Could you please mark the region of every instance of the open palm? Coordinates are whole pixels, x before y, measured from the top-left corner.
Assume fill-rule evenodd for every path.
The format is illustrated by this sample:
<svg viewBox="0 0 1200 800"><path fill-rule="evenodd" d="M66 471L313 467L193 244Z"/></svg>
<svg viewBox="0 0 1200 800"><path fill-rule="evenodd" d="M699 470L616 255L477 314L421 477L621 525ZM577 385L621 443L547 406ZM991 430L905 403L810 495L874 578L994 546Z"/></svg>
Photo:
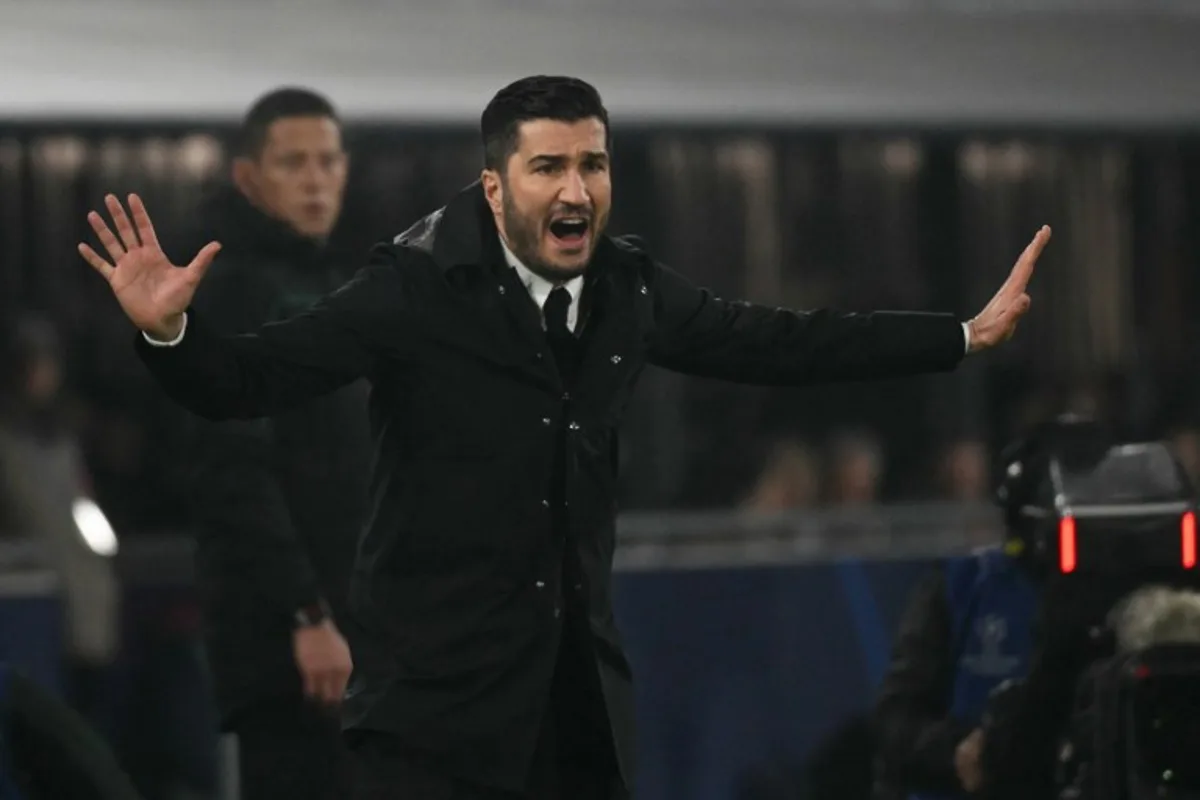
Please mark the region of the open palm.
<svg viewBox="0 0 1200 800"><path fill-rule="evenodd" d="M1043 225L1034 238L1021 254L1008 278L982 311L968 323L970 328L970 350L974 352L996 346L1012 337L1019 321L1029 309L1031 301L1026 291L1038 259L1051 237L1051 228Z"/></svg>
<svg viewBox="0 0 1200 800"><path fill-rule="evenodd" d="M116 196L106 195L105 202L116 229L115 234L98 212L89 213L88 220L111 260L106 260L85 242L77 247L83 258L107 280L124 312L137 327L158 339L169 340L177 336L183 324L183 313L188 308L199 282L221 246L215 242L208 243L186 267L178 267L170 262L158 242L153 225L142 201L136 194L130 194L128 200L133 222Z"/></svg>

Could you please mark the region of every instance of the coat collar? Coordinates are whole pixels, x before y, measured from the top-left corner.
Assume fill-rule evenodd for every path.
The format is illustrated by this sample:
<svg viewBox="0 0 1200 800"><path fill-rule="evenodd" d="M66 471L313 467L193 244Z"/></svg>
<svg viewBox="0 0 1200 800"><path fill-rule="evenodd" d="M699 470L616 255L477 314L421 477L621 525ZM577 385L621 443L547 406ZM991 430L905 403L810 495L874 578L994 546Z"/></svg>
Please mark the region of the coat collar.
<svg viewBox="0 0 1200 800"><path fill-rule="evenodd" d="M504 266L504 258L494 222L480 182L476 181L457 193L448 204L422 219L394 239L394 244L427 252L444 272L462 266Z"/></svg>
<svg viewBox="0 0 1200 800"><path fill-rule="evenodd" d="M448 204L429 215L395 238L395 244L414 248L428 253L443 271L449 271L459 267L501 269L508 267L497 228L480 181L475 181L457 193ZM589 283L616 255L617 247L606 233L600 237L587 277Z"/></svg>

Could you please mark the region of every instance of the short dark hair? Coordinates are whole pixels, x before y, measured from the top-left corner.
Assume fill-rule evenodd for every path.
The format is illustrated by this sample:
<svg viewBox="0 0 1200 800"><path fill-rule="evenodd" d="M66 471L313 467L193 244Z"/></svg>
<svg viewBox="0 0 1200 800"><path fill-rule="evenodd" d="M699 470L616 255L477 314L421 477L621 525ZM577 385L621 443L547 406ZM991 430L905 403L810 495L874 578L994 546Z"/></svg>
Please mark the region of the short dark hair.
<svg viewBox="0 0 1200 800"><path fill-rule="evenodd" d="M304 117L321 117L340 122L337 112L330 101L314 91L297 87L283 87L271 91L257 99L243 119L237 138L237 154L242 157L257 158L265 145L270 125L281 119Z"/></svg>
<svg viewBox="0 0 1200 800"><path fill-rule="evenodd" d="M573 77L537 75L520 79L501 89L488 104L481 115L481 132L484 149L485 166L490 169L502 170L508 159L517 150L520 125L526 121L545 119L571 123L590 118L598 118L605 126L606 144L611 142L608 113L597 90L587 82Z"/></svg>

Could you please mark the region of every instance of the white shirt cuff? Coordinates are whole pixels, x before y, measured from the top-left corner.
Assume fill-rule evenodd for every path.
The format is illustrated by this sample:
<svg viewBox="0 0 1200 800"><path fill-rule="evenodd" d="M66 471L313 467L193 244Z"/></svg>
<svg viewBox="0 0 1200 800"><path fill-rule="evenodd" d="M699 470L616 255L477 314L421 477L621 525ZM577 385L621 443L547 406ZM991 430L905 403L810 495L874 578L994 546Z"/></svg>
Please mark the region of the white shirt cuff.
<svg viewBox="0 0 1200 800"><path fill-rule="evenodd" d="M183 340L187 327L188 317L185 311L182 317L182 325L180 330L176 337L169 341L163 341L153 338L147 333L143 331L143 336L148 344L157 347L173 347L178 345Z"/></svg>
<svg viewBox="0 0 1200 800"><path fill-rule="evenodd" d="M964 337L964 353L970 353L971 335L969 323L963 322L962 326ZM182 332L179 337L182 338Z"/></svg>

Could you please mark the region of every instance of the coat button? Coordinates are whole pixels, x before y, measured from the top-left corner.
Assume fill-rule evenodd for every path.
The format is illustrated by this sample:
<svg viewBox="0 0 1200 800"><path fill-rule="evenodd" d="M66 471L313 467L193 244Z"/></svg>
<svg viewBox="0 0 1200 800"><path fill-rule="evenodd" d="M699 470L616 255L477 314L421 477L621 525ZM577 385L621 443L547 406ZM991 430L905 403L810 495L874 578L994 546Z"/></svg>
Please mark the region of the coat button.
<svg viewBox="0 0 1200 800"><path fill-rule="evenodd" d="M545 583L546 582L538 580L535 585L537 589L544 589L545 585Z"/></svg>
<svg viewBox="0 0 1200 800"><path fill-rule="evenodd" d="M561 609L557 607L556 607L553 612L553 616L557 619L561 616Z"/></svg>
<svg viewBox="0 0 1200 800"><path fill-rule="evenodd" d="M542 420L542 424L545 426L550 426L552 422L551 418L547 417L543 417Z"/></svg>
<svg viewBox="0 0 1200 800"><path fill-rule="evenodd" d="M570 430L575 431L579 431L580 427L577 422L572 421L568 426Z"/></svg>
<svg viewBox="0 0 1200 800"><path fill-rule="evenodd" d="M581 592L582 590L582 584L576 583L573 588L577 592Z"/></svg>
<svg viewBox="0 0 1200 800"><path fill-rule="evenodd" d="M548 508L551 506L550 501L547 499L543 499L541 502L543 507Z"/></svg>
<svg viewBox="0 0 1200 800"><path fill-rule="evenodd" d="M502 285L498 287L498 292L502 295L506 294L506 287Z"/></svg>
<svg viewBox="0 0 1200 800"><path fill-rule="evenodd" d="M564 401L569 401L571 400L571 396L569 392L564 392L561 399Z"/></svg>
<svg viewBox="0 0 1200 800"><path fill-rule="evenodd" d="M621 363L621 356L617 355L612 355L610 360L614 365Z"/></svg>
<svg viewBox="0 0 1200 800"><path fill-rule="evenodd" d="M535 359L538 361L542 361L544 358L544 354L541 352L539 352L535 354Z"/></svg>
<svg viewBox="0 0 1200 800"><path fill-rule="evenodd" d="M640 287L640 293L644 295L648 294L648 290L646 286L645 287L644 285Z"/></svg>

